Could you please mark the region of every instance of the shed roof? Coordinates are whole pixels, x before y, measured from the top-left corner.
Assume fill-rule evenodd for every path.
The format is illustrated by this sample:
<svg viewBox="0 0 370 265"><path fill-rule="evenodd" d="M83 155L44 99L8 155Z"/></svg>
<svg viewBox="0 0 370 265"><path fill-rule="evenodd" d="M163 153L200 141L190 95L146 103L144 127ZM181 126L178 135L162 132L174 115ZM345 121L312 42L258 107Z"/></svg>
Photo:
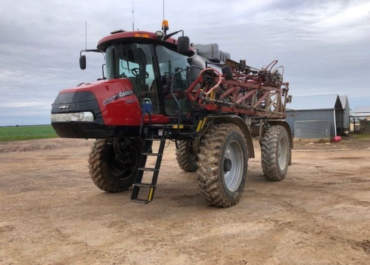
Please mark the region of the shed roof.
<svg viewBox="0 0 370 265"><path fill-rule="evenodd" d="M327 95L321 95L299 96L293 96L292 103L291 103L287 105L287 109L300 110L308 110L329 109L334 109L336 105L343 109L343 105L342 101L339 96L340 95L334 94L329 94ZM345 101L344 97L343 100Z"/></svg>
<svg viewBox="0 0 370 265"><path fill-rule="evenodd" d="M357 108L353 110L353 113L370 113L370 107L359 107L361 108Z"/></svg>
<svg viewBox="0 0 370 265"><path fill-rule="evenodd" d="M344 95L340 95L339 97L341 102L341 104L343 108L344 109L348 107L349 107L349 102L348 97Z"/></svg>

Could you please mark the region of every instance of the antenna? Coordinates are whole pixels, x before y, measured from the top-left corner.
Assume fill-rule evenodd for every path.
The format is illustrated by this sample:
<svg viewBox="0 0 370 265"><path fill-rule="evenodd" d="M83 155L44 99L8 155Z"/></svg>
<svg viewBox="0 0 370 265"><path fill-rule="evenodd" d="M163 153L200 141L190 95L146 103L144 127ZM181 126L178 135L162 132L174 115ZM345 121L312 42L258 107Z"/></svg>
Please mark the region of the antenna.
<svg viewBox="0 0 370 265"><path fill-rule="evenodd" d="M163 19L162 20L166 19L165 18L165 0L163 0L162 3L162 9L163 7L162 13Z"/></svg>
<svg viewBox="0 0 370 265"><path fill-rule="evenodd" d="M85 21L85 50L87 50L87 21Z"/></svg>
<svg viewBox="0 0 370 265"><path fill-rule="evenodd" d="M135 10L134 1L135 0L132 0L132 31L135 31L135 13L134 8Z"/></svg>
<svg viewBox="0 0 370 265"><path fill-rule="evenodd" d="M162 3L162 8L163 8L162 10L163 14L162 12L163 17L162 24L162 30L164 34L165 37L167 34L167 32L169 28L168 22L169 21L165 20L165 0L163 0Z"/></svg>

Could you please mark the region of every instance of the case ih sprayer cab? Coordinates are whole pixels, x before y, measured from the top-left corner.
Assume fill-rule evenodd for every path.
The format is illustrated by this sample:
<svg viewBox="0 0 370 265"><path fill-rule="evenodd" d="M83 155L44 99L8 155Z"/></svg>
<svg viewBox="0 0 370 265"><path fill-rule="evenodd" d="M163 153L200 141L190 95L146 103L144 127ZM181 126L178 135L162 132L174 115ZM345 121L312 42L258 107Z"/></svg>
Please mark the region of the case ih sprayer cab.
<svg viewBox="0 0 370 265"><path fill-rule="evenodd" d="M176 153L179 166L186 172L196 172L201 193L210 204L219 207L230 207L238 202L245 186L247 175L248 159L254 157L252 136L258 136L261 147L263 172L266 180L281 181L286 175L291 159L292 138L289 127L285 120L285 105L291 98L288 94L288 83L283 82L282 67L275 68L276 61L261 69L252 68L243 61L237 62L231 60L229 54L219 51L217 44L205 45L190 45L189 38L183 35L182 30L167 35L168 23L164 20L161 31L154 33L139 31L129 32L117 31L99 41L96 50L82 50L80 57L80 69L86 69L85 52L97 52L105 54L105 70L101 79L92 83L82 83L78 87L61 91L52 105L51 123L59 136L73 138L96 138L89 159L89 172L94 183L101 189L108 192L120 192L132 188L131 199L150 203L153 199L166 140L174 140L176 144ZM156 157L155 167L145 166L148 155ZM151 180L144 183L143 172L149 172ZM159 151L152 149L152 141L159 141ZM176 40L172 38L175 34L182 32L181 36Z"/></svg>

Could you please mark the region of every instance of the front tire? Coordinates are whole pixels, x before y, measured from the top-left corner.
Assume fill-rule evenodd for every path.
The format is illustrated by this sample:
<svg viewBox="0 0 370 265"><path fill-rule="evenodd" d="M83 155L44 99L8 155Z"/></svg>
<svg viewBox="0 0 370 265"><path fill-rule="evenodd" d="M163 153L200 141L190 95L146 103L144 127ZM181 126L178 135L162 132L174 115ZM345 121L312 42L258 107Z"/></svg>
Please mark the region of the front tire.
<svg viewBox="0 0 370 265"><path fill-rule="evenodd" d="M246 140L242 132L239 127L233 124L218 124L209 128L201 142L200 148L198 168L197 172L200 189L202 194L210 205L218 207L229 207L235 205L239 201L245 185L248 163L248 157Z"/></svg>
<svg viewBox="0 0 370 265"><path fill-rule="evenodd" d="M283 126L279 125L275 125L268 128L265 132L261 141L261 155L262 167L265 178L270 181L282 181L285 177L287 173L289 164L291 159L291 148L289 136L287 130Z"/></svg>
<svg viewBox="0 0 370 265"><path fill-rule="evenodd" d="M94 144L89 157L89 170L91 178L96 186L102 190L111 193L121 192L129 189L138 174L138 168L143 166L145 163L146 157L141 155L142 145L142 141L138 139L129 140L131 139L98 139Z"/></svg>

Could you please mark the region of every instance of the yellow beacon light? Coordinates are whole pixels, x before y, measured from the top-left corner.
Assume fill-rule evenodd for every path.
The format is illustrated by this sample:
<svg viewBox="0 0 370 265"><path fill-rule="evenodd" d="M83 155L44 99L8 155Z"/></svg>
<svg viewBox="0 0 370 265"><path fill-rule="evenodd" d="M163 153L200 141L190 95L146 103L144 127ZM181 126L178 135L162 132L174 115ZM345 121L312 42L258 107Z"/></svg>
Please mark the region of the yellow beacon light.
<svg viewBox="0 0 370 265"><path fill-rule="evenodd" d="M163 31L167 31L169 29L169 25L168 20L165 20L165 18L162 22L162 29Z"/></svg>

